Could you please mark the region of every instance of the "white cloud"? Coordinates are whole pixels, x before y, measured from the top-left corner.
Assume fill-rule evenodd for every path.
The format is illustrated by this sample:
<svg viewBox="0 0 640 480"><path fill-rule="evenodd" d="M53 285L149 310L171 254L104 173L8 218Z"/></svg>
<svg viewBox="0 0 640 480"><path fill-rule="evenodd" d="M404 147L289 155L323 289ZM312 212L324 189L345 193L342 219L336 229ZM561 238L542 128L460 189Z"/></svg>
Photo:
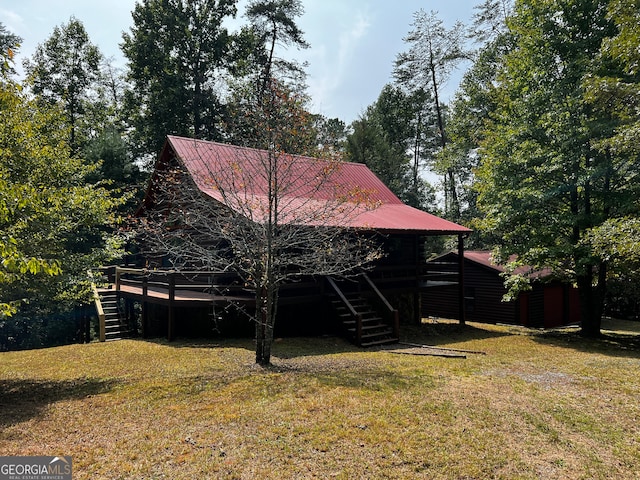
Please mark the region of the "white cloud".
<svg viewBox="0 0 640 480"><path fill-rule="evenodd" d="M332 103L337 99L336 92L344 82L358 47L362 44L368 33L372 24L370 17L366 12L358 11L351 16L351 21L345 25L336 35L324 36L324 43L318 45L312 44L313 54L310 60L310 70L309 87L311 96L314 101L314 106L322 112L329 111L329 116L335 116L335 107Z"/></svg>
<svg viewBox="0 0 640 480"><path fill-rule="evenodd" d="M0 22L12 33L16 33L21 29L24 24L24 19L16 12L4 9L0 9Z"/></svg>

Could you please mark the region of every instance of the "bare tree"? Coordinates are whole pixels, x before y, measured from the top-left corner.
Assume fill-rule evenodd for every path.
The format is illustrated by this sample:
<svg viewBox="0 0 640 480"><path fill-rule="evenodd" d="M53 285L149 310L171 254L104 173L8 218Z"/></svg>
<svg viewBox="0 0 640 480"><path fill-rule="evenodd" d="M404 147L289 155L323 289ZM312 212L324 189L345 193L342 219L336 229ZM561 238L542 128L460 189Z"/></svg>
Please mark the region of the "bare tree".
<svg viewBox="0 0 640 480"><path fill-rule="evenodd" d="M156 214L149 212L145 219L146 241L175 260L180 268L189 265L235 272L244 284L255 292L256 364L269 365L280 286L304 277L329 275L347 276L368 265L381 255L370 231L358 223L358 216L377 206L371 194L341 173L347 165L336 158L322 160L289 155L283 152L279 145L296 129L288 115L287 99L272 90L271 102L256 107L255 113L264 120L262 131L268 148L261 150L189 140L190 162L177 158L173 164L156 170Z"/></svg>

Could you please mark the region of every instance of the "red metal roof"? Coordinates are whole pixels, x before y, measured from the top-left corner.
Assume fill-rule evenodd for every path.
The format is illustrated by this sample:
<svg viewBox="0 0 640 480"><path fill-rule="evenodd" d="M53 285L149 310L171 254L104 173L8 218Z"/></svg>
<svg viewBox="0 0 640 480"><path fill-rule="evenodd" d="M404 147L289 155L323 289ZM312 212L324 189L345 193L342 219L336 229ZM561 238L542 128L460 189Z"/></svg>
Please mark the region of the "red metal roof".
<svg viewBox="0 0 640 480"><path fill-rule="evenodd" d="M474 251L470 250L464 252L464 258L502 273L505 272L504 266L499 264L494 263L491 251ZM551 270L547 268L539 270L534 270L532 267L524 265L517 268L513 273L527 276L531 278L542 278L551 275ZM511 256L510 261L515 260L516 256Z"/></svg>
<svg viewBox="0 0 640 480"><path fill-rule="evenodd" d="M468 250L464 252L464 257L469 260L500 272L504 272L504 266L494 263L491 251L476 251Z"/></svg>
<svg viewBox="0 0 640 480"><path fill-rule="evenodd" d="M302 156L282 154L275 157L266 151L174 136L169 136L167 144L183 163L202 192L236 210L254 217L259 221L260 213L265 211L269 184L279 189L279 208L280 221L284 223L330 226L344 226L389 231L402 231L431 234L455 234L471 232L467 228L403 204L365 164L326 160ZM270 161L277 161L277 179L267 179L267 171L275 171L264 166Z"/></svg>

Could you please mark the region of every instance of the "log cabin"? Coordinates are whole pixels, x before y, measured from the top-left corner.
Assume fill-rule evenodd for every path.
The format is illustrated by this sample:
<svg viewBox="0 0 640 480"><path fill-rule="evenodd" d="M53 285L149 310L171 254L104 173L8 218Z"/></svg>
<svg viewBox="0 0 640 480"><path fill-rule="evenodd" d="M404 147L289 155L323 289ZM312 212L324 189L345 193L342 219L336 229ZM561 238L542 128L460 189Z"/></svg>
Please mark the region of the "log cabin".
<svg viewBox="0 0 640 480"><path fill-rule="evenodd" d="M332 167L331 181L321 188L306 188L321 171L326 171L331 161L286 154L287 176L280 182L295 185L294 194L315 200L325 199L330 192L355 190L367 193L368 207L351 216L346 225L344 218L334 220L337 226L373 232L381 239L384 255L366 272L347 282L331 277L312 277L281 287L275 335L343 334L360 347L397 341L401 324L421 322L421 303L433 281L427 268L426 239L435 236L456 237L459 252L463 252L463 240L471 231L467 228L404 204L365 164L340 162L339 168ZM232 273L199 269L179 270L172 267L171 259L148 256L134 266L118 267L111 270L109 292L115 302L126 301L121 313L130 323L135 311L141 311L139 327L143 336L165 336L170 340L178 336L199 336L212 334L237 335L250 332L247 321L229 306L250 306L255 296L240 285ZM260 163L269 153L265 151L169 135L154 168L145 197L137 215L143 216L157 208L157 195L167 169L178 166L191 177L193 186L207 202L230 203L215 185L206 180L206 171L251 171L251 158ZM463 296L464 287L463 262L457 262L449 278L455 283L459 307L456 316L464 323ZM260 182L250 183L236 179L229 182L242 185L244 198L251 197L258 209L266 187ZM109 337L108 326L102 329L102 339ZM118 338L118 327L114 324L112 337ZM322 227L331 226L331 218ZM229 204L228 208L240 208Z"/></svg>

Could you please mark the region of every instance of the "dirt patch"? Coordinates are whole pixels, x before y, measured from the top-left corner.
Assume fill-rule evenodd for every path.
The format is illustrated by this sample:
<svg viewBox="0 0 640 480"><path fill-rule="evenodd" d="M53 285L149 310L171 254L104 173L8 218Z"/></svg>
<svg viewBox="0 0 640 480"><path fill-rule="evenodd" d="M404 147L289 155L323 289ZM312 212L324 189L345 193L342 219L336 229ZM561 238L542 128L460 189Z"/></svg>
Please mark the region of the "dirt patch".
<svg viewBox="0 0 640 480"><path fill-rule="evenodd" d="M565 387L577 384L580 379L566 373L549 371L540 372L536 373L509 369L510 370L491 370L483 373L485 375L491 377L498 377L502 378L509 377L517 377L530 384L538 385L545 389L551 389L559 387Z"/></svg>

